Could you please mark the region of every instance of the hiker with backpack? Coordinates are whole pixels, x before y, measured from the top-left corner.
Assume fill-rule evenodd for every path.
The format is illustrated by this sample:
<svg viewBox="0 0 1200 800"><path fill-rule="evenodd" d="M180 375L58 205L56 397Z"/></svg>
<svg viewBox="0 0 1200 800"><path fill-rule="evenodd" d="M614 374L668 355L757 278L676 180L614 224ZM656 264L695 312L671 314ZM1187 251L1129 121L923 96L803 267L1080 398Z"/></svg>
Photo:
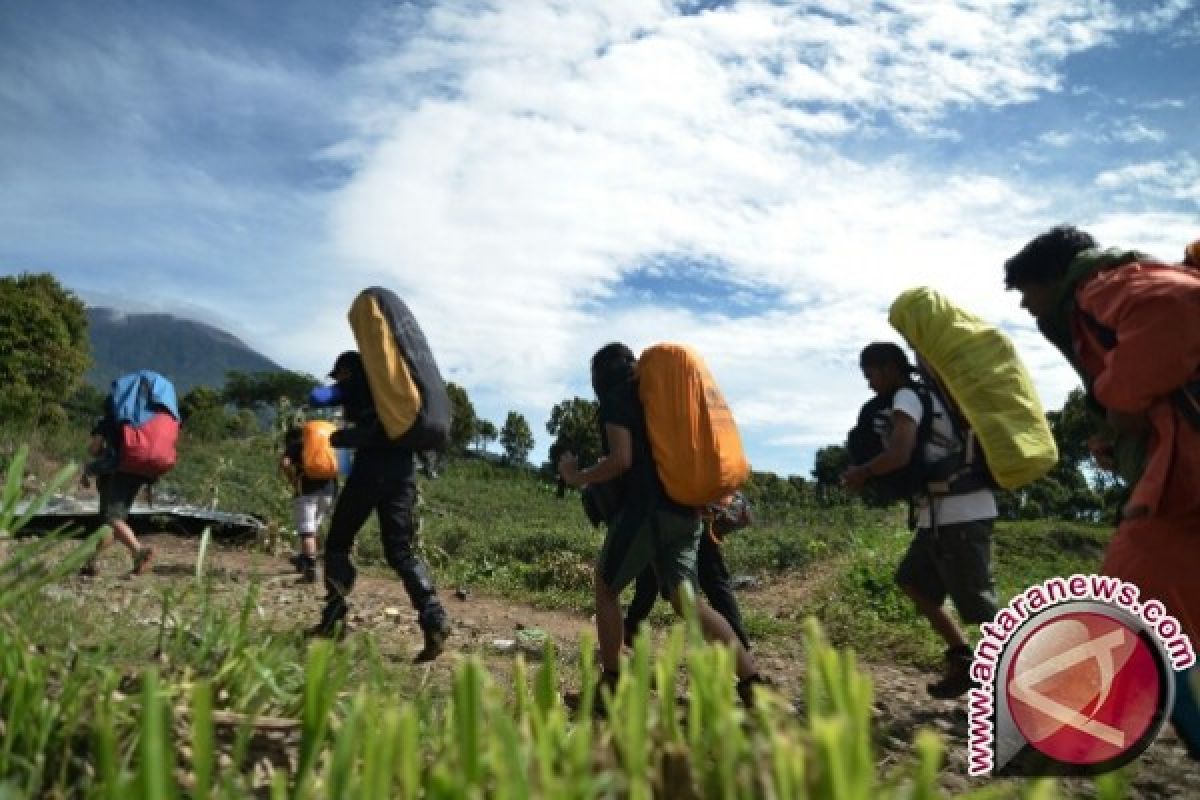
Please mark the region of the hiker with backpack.
<svg viewBox="0 0 1200 800"><path fill-rule="evenodd" d="M109 525L116 539L129 550L133 561L131 575L141 575L150 567L155 554L154 546L142 545L128 522L130 511L138 494L173 467L176 459L175 447L179 428L179 415L174 387L166 378L150 370L121 376L113 382L112 390L105 400L104 413L92 428L88 451L93 460L86 465L81 477L81 485L87 488L94 477L99 495L97 518L92 528ZM84 576L97 574L94 557L82 569Z"/></svg>
<svg viewBox="0 0 1200 800"><path fill-rule="evenodd" d="M301 575L300 583L316 583L317 549L317 536L320 526L331 510L337 493L338 461L329 440L335 426L324 420L304 420L301 415L285 432L283 453L280 460L280 468L293 490L293 510L300 548L290 561Z"/></svg>
<svg viewBox="0 0 1200 800"><path fill-rule="evenodd" d="M724 536L751 525L750 507L745 497L740 491L724 500L707 506L701 513L703 528L698 547L696 563L696 581L709 606L726 620L745 649L752 649L732 584L732 578L720 549ZM624 643L632 648L634 639L651 612L659 595L659 586L653 567L648 566L638 576L634 585L634 595L626 611L624 622Z"/></svg>
<svg viewBox="0 0 1200 800"><path fill-rule="evenodd" d="M1044 337L1057 347L1081 378L1090 406L1105 433L1090 443L1124 481L1129 495L1119 511L1117 528L1105 551L1101 572L1138 585L1143 599L1157 598L1179 622L1193 643L1200 642L1200 556L1196 536L1200 528L1200 273L1193 269L1160 263L1143 254L1115 249L1100 250L1091 234L1071 226L1058 226L1034 238L1004 264L1005 286L1021 294L1021 304L1035 319ZM1177 702L1173 719L1193 758L1200 758L1200 713L1185 673L1177 673ZM1188 260L1200 254L1189 247Z"/></svg>
<svg viewBox="0 0 1200 800"><path fill-rule="evenodd" d="M309 400L315 406L341 405L348 426L330 435L333 447L356 449L352 466L334 506L325 548L325 576L326 599L319 622L307 631L308 636L340 637L349 608L347 598L358 574L350 558L356 536L373 510L378 517L384 557L400 578L416 613L425 643L413 660L418 663L431 661L441 654L451 631L448 616L438 596L429 568L416 551L418 528L415 453L443 448L447 439L450 419L449 398L426 339L406 305L391 291L374 286L358 294L348 316L360 350L340 353L329 376L337 382L333 386L314 389Z"/></svg>
<svg viewBox="0 0 1200 800"><path fill-rule="evenodd" d="M602 670L599 687L614 691L618 680L623 628L619 595L648 566L653 568L659 586L677 612L682 614L683 592L695 584L697 551L702 528L697 508L672 501L660 480L647 431L646 415L639 394L638 360L626 345L612 342L596 352L591 361L591 380L599 405L599 422L603 455L597 463L581 471L574 453L563 453L558 462L559 475L567 485L579 488L612 482L618 502L615 512L607 522L607 533L596 564L594 581L597 632ZM748 705L752 704L754 687L764 683L750 655L726 620L698 597L694 603L698 620L706 638L723 643L735 650L739 697Z"/></svg>
<svg viewBox="0 0 1200 800"><path fill-rule="evenodd" d="M970 668L973 656L964 631L943 606L948 595L964 623L977 624L991 620L997 612L997 598L991 568L992 534L997 511L994 493L981 481L965 479L934 494L926 483L928 465L952 459L965 446L960 424L956 424L946 401L930 380L921 380L902 347L885 341L868 344L860 354L860 366L880 408L866 423L870 428L851 437L851 451L858 436L876 436L880 439L876 455L845 470L841 482L850 491L862 491L870 482L877 490L891 488L894 497L910 496L915 506L916 533L895 574L895 581L946 644L943 676L926 687L932 697L948 700L965 694L971 687Z"/></svg>

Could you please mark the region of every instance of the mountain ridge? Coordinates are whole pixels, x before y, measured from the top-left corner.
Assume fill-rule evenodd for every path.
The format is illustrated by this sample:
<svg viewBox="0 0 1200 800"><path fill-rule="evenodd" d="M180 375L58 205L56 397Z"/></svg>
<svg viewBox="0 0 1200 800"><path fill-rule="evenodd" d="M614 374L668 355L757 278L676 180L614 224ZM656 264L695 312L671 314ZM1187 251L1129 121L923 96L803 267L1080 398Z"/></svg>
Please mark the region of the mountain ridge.
<svg viewBox="0 0 1200 800"><path fill-rule="evenodd" d="M98 389L106 390L117 375L140 369L152 369L169 378L181 394L198 385L222 388L228 371L255 372L281 372L285 368L247 345L235 335L209 324L163 312L127 312L105 306L91 306L86 309L92 353L92 365L84 376L87 382Z"/></svg>

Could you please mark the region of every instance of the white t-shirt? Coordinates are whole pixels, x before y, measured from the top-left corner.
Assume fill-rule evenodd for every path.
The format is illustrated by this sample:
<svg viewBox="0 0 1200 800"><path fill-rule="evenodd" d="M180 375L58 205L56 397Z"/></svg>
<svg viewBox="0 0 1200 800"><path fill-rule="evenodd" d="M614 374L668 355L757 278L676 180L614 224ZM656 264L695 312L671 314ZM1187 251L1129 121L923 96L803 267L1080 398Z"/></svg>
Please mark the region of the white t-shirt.
<svg viewBox="0 0 1200 800"><path fill-rule="evenodd" d="M967 493L934 498L936 517L939 525L945 525L996 518L997 510L994 495L989 489L981 489ZM931 392L931 403L934 419L924 453L925 459L930 462L938 460L956 451L960 446L954 435L954 427L939 397ZM908 387L896 391L893 401L892 414L902 413L910 418L919 426L923 416L922 403L916 392ZM931 528L930 510L927 499L919 499L917 522L919 528Z"/></svg>

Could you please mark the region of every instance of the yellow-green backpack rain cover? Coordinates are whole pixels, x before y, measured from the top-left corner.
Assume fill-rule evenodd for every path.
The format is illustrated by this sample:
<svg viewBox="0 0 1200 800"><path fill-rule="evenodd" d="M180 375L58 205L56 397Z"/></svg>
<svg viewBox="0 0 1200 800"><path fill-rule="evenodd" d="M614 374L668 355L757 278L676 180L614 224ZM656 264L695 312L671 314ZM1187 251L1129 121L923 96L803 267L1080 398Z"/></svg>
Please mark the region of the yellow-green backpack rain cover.
<svg viewBox="0 0 1200 800"><path fill-rule="evenodd" d="M915 349L961 411L982 445L991 473L1001 487L1014 490L1043 476L1058 462L1057 448L1032 380L1009 338L1001 331L952 303L943 295L930 288L917 288L902 293L890 308L889 321Z"/></svg>

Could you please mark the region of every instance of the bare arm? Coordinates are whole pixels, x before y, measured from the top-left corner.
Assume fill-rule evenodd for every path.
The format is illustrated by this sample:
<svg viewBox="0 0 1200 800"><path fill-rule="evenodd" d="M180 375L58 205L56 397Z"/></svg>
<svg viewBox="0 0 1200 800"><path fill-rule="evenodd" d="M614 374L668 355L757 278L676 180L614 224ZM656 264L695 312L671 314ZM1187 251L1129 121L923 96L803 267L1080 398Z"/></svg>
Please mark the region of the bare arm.
<svg viewBox="0 0 1200 800"><path fill-rule="evenodd" d="M605 432L610 452L591 467L582 471L577 468L577 458L569 452L561 457L559 463L560 474L566 484L579 488L589 484L606 482L616 478L628 471L632 464L632 436L628 429L608 422L605 426Z"/></svg>

